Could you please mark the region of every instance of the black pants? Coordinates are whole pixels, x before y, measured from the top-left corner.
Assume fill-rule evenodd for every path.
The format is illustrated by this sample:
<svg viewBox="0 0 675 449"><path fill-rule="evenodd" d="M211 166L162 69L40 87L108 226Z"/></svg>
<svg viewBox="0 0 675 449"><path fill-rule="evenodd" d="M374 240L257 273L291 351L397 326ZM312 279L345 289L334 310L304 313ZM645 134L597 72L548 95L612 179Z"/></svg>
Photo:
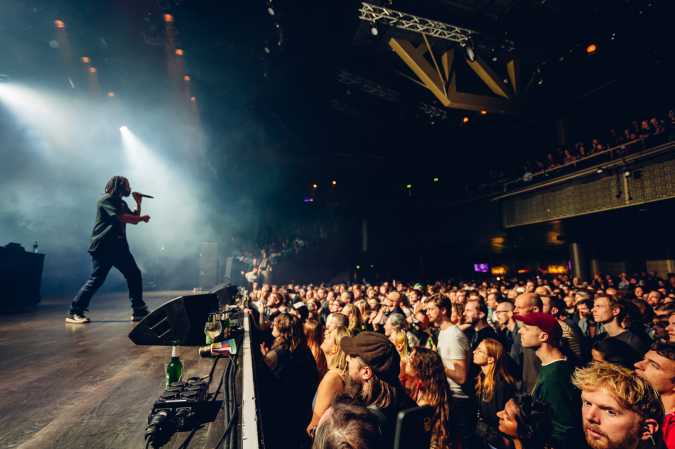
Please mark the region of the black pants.
<svg viewBox="0 0 675 449"><path fill-rule="evenodd" d="M471 449L475 423L475 404L471 398L453 398L452 403L452 409L451 414L453 418L452 426L453 433L455 436L455 442L461 444L462 449Z"/></svg>
<svg viewBox="0 0 675 449"><path fill-rule="evenodd" d="M143 300L142 281L142 275L126 243L119 242L121 244L107 246L91 253L93 271L90 277L81 288L73 300L70 310L70 314L81 313L87 310L92 297L104 282L111 268L115 267L123 274L127 281L131 305L134 311L142 311L146 309L146 305Z"/></svg>

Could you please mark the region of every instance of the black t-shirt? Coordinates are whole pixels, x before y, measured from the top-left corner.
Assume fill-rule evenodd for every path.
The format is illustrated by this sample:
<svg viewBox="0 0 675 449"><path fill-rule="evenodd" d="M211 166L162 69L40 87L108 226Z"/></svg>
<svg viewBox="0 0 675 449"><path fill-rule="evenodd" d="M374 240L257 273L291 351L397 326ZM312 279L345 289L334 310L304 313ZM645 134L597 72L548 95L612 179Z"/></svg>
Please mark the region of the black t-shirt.
<svg viewBox="0 0 675 449"><path fill-rule="evenodd" d="M498 336L492 327L488 326L478 331L471 327L464 331L465 334L470 345L470 351L473 352L484 339L489 338L498 340Z"/></svg>
<svg viewBox="0 0 675 449"><path fill-rule="evenodd" d="M648 339L648 337L644 338L629 330L626 330L613 337L605 337L608 339L614 339L622 342L626 344L632 348L636 353L642 356L648 351L651 343Z"/></svg>
<svg viewBox="0 0 675 449"><path fill-rule="evenodd" d="M96 222L93 228L89 252L94 253L111 244L127 245L125 225L119 218L119 214L131 214L133 213L129 208L125 201L120 197L114 196L110 194L104 194L97 202Z"/></svg>

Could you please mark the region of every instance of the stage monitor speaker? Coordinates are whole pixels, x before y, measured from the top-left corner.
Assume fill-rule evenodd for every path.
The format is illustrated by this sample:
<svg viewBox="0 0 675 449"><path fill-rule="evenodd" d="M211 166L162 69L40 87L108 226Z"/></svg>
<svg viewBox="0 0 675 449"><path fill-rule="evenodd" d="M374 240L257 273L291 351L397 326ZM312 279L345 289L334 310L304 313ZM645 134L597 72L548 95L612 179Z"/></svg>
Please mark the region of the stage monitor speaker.
<svg viewBox="0 0 675 449"><path fill-rule="evenodd" d="M137 345L172 346L202 346L205 340L204 329L209 313L215 312L219 309L218 295L211 293L177 297L167 302L152 312L136 325L129 335L130 340Z"/></svg>
<svg viewBox="0 0 675 449"><path fill-rule="evenodd" d="M238 286L227 283L216 286L209 291L209 293L216 295L220 309L229 305L233 305L236 301L236 297L238 293Z"/></svg>

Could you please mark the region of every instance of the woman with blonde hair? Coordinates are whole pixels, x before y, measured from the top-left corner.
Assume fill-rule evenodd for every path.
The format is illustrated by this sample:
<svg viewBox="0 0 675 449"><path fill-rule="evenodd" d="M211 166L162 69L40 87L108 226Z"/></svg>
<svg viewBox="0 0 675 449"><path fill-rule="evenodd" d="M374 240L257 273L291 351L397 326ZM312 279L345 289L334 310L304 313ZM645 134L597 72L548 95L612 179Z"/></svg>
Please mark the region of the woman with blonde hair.
<svg viewBox="0 0 675 449"><path fill-rule="evenodd" d="M323 328L318 320L308 319L303 326L304 333L306 337L308 346L315 360L319 380L322 379L328 369L326 358L321 348L321 344L323 340Z"/></svg>
<svg viewBox="0 0 675 449"><path fill-rule="evenodd" d="M361 310L352 303L346 305L342 310L342 314L347 316L349 321L348 328L351 335L356 335L363 330Z"/></svg>
<svg viewBox="0 0 675 449"><path fill-rule="evenodd" d="M504 408L506 404L516 393L516 382L514 378L505 367L506 357L503 345L497 340L490 338L485 338L473 352L473 363L481 369L475 380L475 389L477 404L476 410L477 420L475 435L476 447L488 447L485 443L496 445L499 440L499 422L496 413Z"/></svg>
<svg viewBox="0 0 675 449"><path fill-rule="evenodd" d="M342 350L340 346L340 341L347 336L352 336L347 328L338 327L325 333L324 340L321 347L327 362L328 370L322 379L318 387L314 398L312 418L306 429L307 433L313 438L316 429L322 416L336 397L344 391L347 375L347 356Z"/></svg>

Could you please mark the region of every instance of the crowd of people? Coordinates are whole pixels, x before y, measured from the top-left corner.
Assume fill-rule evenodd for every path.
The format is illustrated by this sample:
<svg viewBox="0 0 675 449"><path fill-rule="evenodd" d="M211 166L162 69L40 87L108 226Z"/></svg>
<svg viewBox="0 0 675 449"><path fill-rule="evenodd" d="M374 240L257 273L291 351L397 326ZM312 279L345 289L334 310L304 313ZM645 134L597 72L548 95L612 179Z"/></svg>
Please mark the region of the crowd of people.
<svg viewBox="0 0 675 449"><path fill-rule="evenodd" d="M284 441L284 447L345 448L392 448L397 412L417 406L429 406L433 411L429 447L435 449L534 448L600 448L675 447L675 274L664 280L650 274L621 275L617 277L596 275L590 283L566 276L475 282L441 282L430 285L385 282L379 285L253 285L247 311L259 331L262 369L268 372L271 386L265 393L270 441Z"/></svg>
<svg viewBox="0 0 675 449"><path fill-rule="evenodd" d="M523 180L527 181L531 180L534 174L547 170L551 170L577 161L610 148L618 147L617 156L642 149L645 145L639 146L635 144L642 143L651 146L666 142L675 138L675 111L671 109L662 117L653 116L642 120L635 120L621 130L610 129L606 136L600 137L594 137L588 142L579 141L570 146L560 146L547 154L545 160L532 161L525 164Z"/></svg>

